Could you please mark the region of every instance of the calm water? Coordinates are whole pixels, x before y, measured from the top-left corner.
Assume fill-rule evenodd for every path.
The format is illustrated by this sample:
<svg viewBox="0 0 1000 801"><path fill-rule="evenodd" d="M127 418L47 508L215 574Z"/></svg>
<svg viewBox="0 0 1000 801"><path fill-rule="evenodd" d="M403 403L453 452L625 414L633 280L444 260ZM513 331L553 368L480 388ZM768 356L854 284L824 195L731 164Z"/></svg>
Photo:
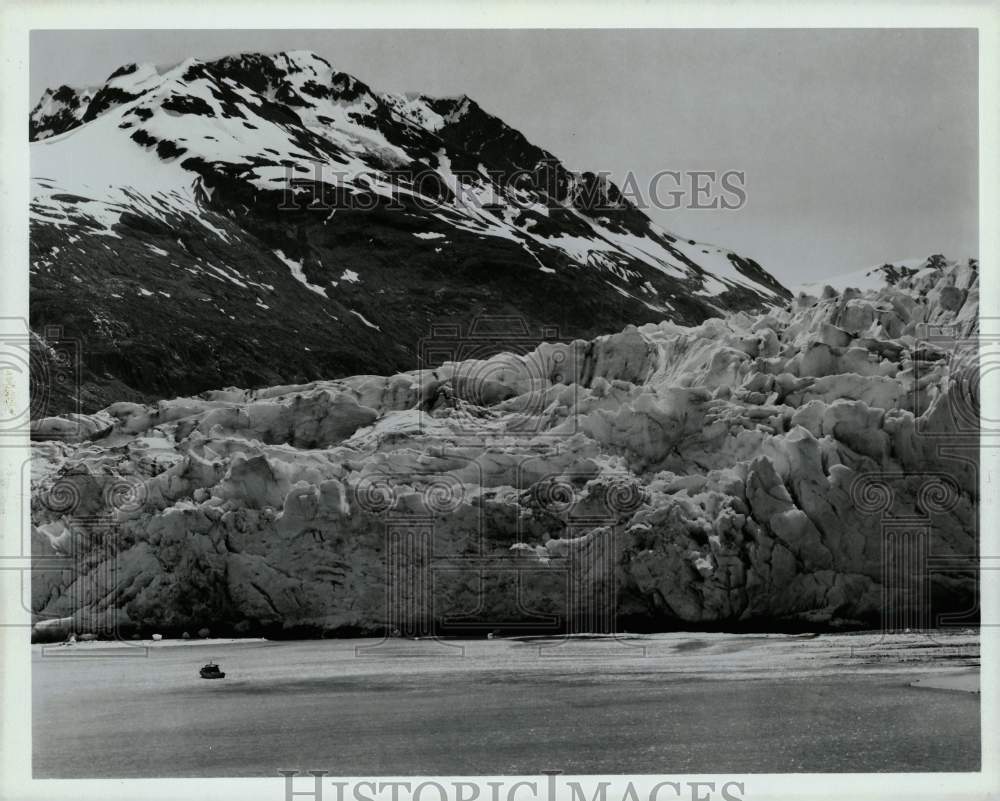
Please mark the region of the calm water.
<svg viewBox="0 0 1000 801"><path fill-rule="evenodd" d="M335 775L536 774L546 769L574 773L977 771L980 763L979 695L910 687L914 679L965 672L979 660L975 637L934 643L913 635L888 642L875 637L826 636L816 638L680 633L628 640L551 642L500 640L430 642L351 640L284 642L157 644L147 649L120 647L101 656L98 644L33 649L34 776L39 777L276 776L279 769L324 769ZM228 674L225 680L202 681L197 670L211 656Z"/></svg>

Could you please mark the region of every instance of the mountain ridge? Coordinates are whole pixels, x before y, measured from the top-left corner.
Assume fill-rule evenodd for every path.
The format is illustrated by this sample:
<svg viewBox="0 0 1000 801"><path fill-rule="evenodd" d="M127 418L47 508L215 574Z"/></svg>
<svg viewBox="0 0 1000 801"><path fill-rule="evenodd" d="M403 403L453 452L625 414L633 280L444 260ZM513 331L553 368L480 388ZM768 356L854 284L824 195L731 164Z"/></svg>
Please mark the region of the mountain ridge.
<svg viewBox="0 0 1000 801"><path fill-rule="evenodd" d="M55 325L81 346L83 383L75 399L68 394L47 412L93 410L125 395L137 401L231 384L264 385L413 367L422 341L441 322L465 325L482 315L520 318L529 330L558 327L563 337L592 337L626 325L667 319L690 324L729 310L758 310L789 299L790 293L751 258L663 231L599 174L574 172L467 96L434 99L419 93L379 93L307 50L276 54L243 54L210 61L189 59L172 67L126 64L94 91L47 92L32 113L31 326L37 332Z"/></svg>

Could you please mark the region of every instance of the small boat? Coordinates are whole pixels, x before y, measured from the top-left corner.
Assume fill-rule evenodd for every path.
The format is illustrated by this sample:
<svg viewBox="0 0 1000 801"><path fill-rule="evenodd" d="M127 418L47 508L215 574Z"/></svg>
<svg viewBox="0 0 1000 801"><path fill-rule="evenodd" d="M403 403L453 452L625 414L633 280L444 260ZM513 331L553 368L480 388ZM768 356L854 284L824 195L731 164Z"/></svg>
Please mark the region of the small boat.
<svg viewBox="0 0 1000 801"><path fill-rule="evenodd" d="M226 674L220 670L217 664L211 661L200 669L200 676L204 679L220 679L225 678Z"/></svg>

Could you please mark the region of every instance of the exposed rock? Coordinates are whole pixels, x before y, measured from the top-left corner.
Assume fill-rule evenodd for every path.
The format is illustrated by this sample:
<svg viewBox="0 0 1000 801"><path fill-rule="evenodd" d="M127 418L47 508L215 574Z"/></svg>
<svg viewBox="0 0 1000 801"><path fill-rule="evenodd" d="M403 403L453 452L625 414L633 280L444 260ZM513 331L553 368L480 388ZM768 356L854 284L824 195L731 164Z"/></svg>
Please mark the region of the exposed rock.
<svg viewBox="0 0 1000 801"><path fill-rule="evenodd" d="M168 68L128 64L95 89L47 91L31 115L31 324L47 341L73 343L75 374L42 400L40 415L95 411L114 401L144 401L233 384L257 387L370 372L390 373L422 363L437 326L489 315L517 321L514 338L538 344L555 325L569 336L590 337L634 323L665 319L694 324L730 308L757 311L789 294L760 264L727 249L664 231L604 176L575 172L469 98L447 99L379 93L310 52L235 55L207 62L191 59ZM320 444L338 436L328 421L301 416L299 434ZM341 411L317 398L306 398L338 416ZM482 381L487 395L507 389Z"/></svg>

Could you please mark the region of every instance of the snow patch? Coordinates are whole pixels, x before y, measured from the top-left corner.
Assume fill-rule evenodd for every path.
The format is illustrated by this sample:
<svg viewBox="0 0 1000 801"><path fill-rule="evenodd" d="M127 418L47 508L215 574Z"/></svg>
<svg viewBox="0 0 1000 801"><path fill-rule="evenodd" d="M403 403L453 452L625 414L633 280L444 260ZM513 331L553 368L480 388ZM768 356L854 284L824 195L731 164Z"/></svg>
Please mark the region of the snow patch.
<svg viewBox="0 0 1000 801"><path fill-rule="evenodd" d="M366 318L360 313L354 310L351 310L351 313L358 317L365 325L376 330L381 330L380 326L373 323Z"/></svg>
<svg viewBox="0 0 1000 801"><path fill-rule="evenodd" d="M309 282L303 270L302 264L289 258L281 251L273 251L277 258L288 267L293 277L297 281L311 291L328 299L325 289Z"/></svg>

